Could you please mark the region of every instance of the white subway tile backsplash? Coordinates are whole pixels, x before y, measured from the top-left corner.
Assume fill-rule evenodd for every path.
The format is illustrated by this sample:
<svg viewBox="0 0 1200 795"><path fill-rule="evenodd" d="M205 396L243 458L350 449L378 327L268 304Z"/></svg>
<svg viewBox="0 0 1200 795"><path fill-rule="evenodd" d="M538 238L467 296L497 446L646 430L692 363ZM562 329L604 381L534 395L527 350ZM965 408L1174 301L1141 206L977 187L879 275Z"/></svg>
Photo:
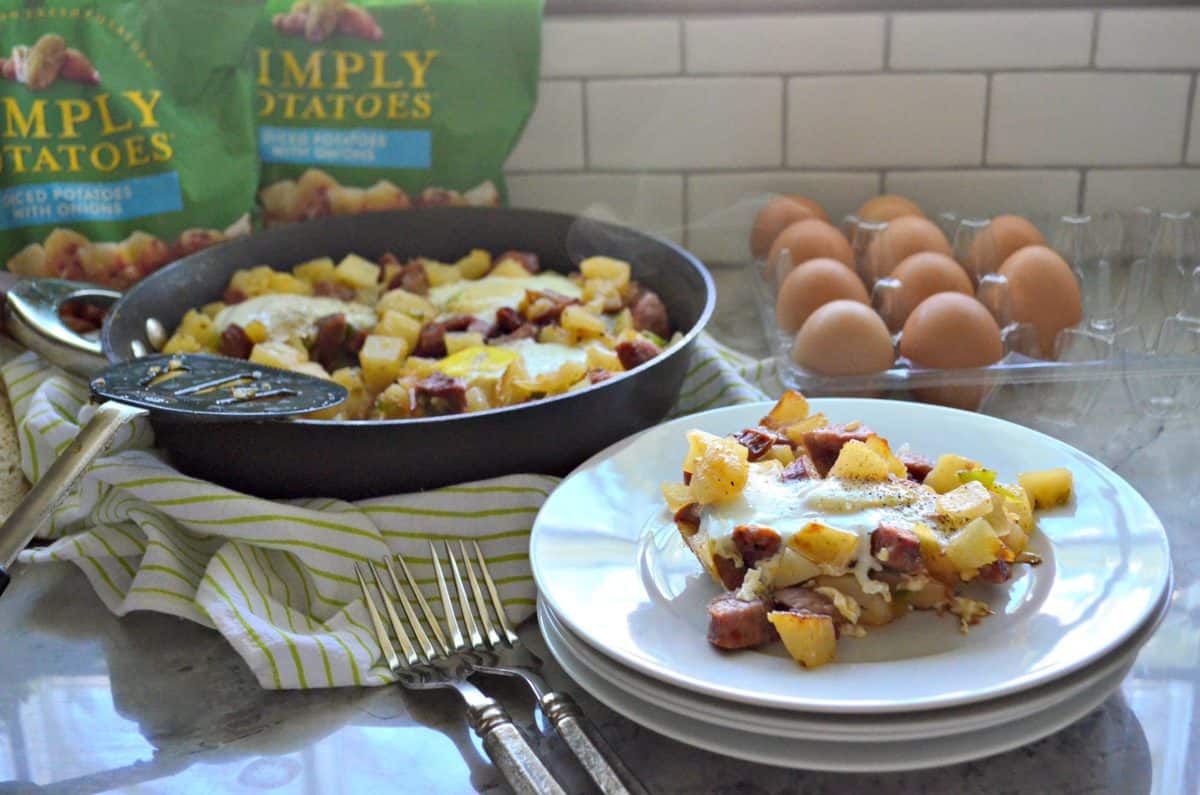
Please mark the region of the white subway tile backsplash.
<svg viewBox="0 0 1200 795"><path fill-rule="evenodd" d="M989 165L1146 165L1178 162L1182 148L1189 78L1183 75L1076 73L999 74L993 78L987 159Z"/></svg>
<svg viewBox="0 0 1200 795"><path fill-rule="evenodd" d="M591 168L614 169L749 168L779 165L782 157L782 80L774 77L706 78L592 81L586 87L589 158Z"/></svg>
<svg viewBox="0 0 1200 795"><path fill-rule="evenodd" d="M798 14L794 15L748 15L690 18L684 19L685 71L692 73L767 73L865 71L879 71L883 65L884 39L884 18L880 15L854 14Z"/></svg>
<svg viewBox="0 0 1200 795"><path fill-rule="evenodd" d="M732 174L699 174L689 176L687 186L687 246L703 260L712 263L735 263L745 261L748 256L748 236L755 215L770 195L785 193L804 195L820 203L834 224L879 192L879 177L870 173L751 172Z"/></svg>
<svg viewBox="0 0 1200 795"><path fill-rule="evenodd" d="M875 76L815 77L793 78L788 81L788 111L787 164L792 167L943 166L979 164L981 158L986 80L983 75L883 75Z"/></svg>
<svg viewBox="0 0 1200 795"><path fill-rule="evenodd" d="M538 102L520 140L507 161L506 168L513 170L578 170L584 167L583 120L583 100L582 83L575 81L543 81L539 87Z"/></svg>
<svg viewBox="0 0 1200 795"><path fill-rule="evenodd" d="M507 177L511 205L577 214L620 223L665 236L682 243L683 235L683 177L677 175L616 174L526 174Z"/></svg>
<svg viewBox="0 0 1200 795"><path fill-rule="evenodd" d="M1005 213L1064 214L1076 211L1081 174L1075 170L995 170L973 169L957 171L891 172L885 176L885 192L903 195L913 200L931 216L943 211L951 211L960 215L991 216Z"/></svg>
<svg viewBox="0 0 1200 795"><path fill-rule="evenodd" d="M675 18L606 17L602 18L549 18L542 24L542 77L653 75L678 73L681 69L680 24Z"/></svg>
<svg viewBox="0 0 1200 795"><path fill-rule="evenodd" d="M1200 102L1196 102L1195 94L1200 93L1200 89L1197 85L1199 78L1193 77L1192 96L1191 100L1192 112L1189 127L1189 136L1186 160L1190 163L1200 163Z"/></svg>
<svg viewBox="0 0 1200 795"><path fill-rule="evenodd" d="M985 69L1087 66L1090 60L1093 19L1092 12L1068 10L1031 13L1027 11L978 12L900 13L893 16L890 62L892 68L910 70L947 69Z"/></svg>
<svg viewBox="0 0 1200 795"><path fill-rule="evenodd" d="M1096 65L1102 68L1116 67L1131 68L1163 68L1200 67L1200 9L1140 9L1101 11L1096 60Z"/></svg>
<svg viewBox="0 0 1200 795"><path fill-rule="evenodd" d="M1147 206L1165 210L1200 210L1200 169L1125 169L1121 170L1089 170L1085 190L1084 209L1088 212L1100 212L1106 210L1126 210L1138 206Z"/></svg>

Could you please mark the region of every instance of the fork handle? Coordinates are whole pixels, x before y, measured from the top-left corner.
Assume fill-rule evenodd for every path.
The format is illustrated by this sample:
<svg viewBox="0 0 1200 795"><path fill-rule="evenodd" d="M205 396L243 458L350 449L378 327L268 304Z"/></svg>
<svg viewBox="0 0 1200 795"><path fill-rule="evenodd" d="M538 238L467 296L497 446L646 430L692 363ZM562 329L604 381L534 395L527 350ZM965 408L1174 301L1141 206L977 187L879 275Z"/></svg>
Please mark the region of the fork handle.
<svg viewBox="0 0 1200 795"><path fill-rule="evenodd" d="M534 752L532 748L513 723L506 711L493 699L489 698L484 702L468 708L468 719L472 727L481 739L489 757L518 795L541 795L546 792L555 795L567 795Z"/></svg>
<svg viewBox="0 0 1200 795"><path fill-rule="evenodd" d="M648 795L648 791L620 759L569 694L562 692L547 692L540 697L543 712L586 770L593 781L605 795Z"/></svg>

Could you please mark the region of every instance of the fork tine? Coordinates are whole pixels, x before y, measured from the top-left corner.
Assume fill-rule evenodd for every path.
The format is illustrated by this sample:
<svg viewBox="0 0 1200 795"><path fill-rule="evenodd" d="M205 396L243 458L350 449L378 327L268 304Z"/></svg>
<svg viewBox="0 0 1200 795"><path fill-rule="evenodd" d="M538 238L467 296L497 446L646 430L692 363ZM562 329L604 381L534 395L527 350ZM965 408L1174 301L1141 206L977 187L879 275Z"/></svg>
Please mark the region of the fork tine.
<svg viewBox="0 0 1200 795"><path fill-rule="evenodd" d="M477 541L473 541L476 558L486 585L492 605L498 618L505 639L509 645L514 645L518 639L516 634L507 617L495 583L491 575L480 547Z"/></svg>
<svg viewBox="0 0 1200 795"><path fill-rule="evenodd" d="M384 563L409 623L417 637L418 642L426 660L431 660L446 653L444 644L439 648L434 645L425 631L396 575L389 558L385 558ZM397 555L404 569L410 587L422 602L423 598L402 557ZM433 621L432 625L435 630L438 625ZM428 608L426 604L425 608L428 615Z"/></svg>
<svg viewBox="0 0 1200 795"><path fill-rule="evenodd" d="M460 539L459 544L463 562L470 584L475 606L474 611L480 618L489 648L493 647L499 643L500 639L491 619L489 610L485 602L475 573L474 566L466 549L465 542Z"/></svg>
<svg viewBox="0 0 1200 795"><path fill-rule="evenodd" d="M436 640L441 654L447 656L450 652L450 648L442 631L439 623L429 604L421 590L406 561L402 555L397 554L395 558L400 563L407 581ZM389 562L388 567L398 591L402 591ZM413 625L420 629L420 621L413 621Z"/></svg>
<svg viewBox="0 0 1200 795"><path fill-rule="evenodd" d="M432 540L429 545L439 593L442 603L446 627L449 637L451 651L457 650L463 647L464 641L455 613L453 604L440 561Z"/></svg>
<svg viewBox="0 0 1200 795"><path fill-rule="evenodd" d="M423 661L418 655L393 605L392 600L380 577L377 566L372 562L369 566L377 588L383 599L384 607L395 635L407 660L409 667Z"/></svg>
<svg viewBox="0 0 1200 795"><path fill-rule="evenodd" d="M470 603L454 552L447 540L444 544L445 551L450 564L452 576L457 594L459 607L462 614L471 648L475 648L483 645L483 639L479 631L472 607Z"/></svg>
<svg viewBox="0 0 1200 795"><path fill-rule="evenodd" d="M355 562L354 567L376 638L389 669L395 672L400 666L399 661L376 605L358 563Z"/></svg>

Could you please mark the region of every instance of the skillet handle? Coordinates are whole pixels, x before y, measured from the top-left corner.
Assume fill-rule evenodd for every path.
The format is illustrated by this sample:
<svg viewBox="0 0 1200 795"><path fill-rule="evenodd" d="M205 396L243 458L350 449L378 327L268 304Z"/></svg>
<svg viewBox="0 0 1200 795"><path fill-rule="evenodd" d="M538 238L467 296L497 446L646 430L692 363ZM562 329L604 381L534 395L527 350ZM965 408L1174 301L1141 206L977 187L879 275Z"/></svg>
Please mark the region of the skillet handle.
<svg viewBox="0 0 1200 795"><path fill-rule="evenodd" d="M67 300L83 300L91 303L112 305L120 298L121 293L80 282L55 279L20 280L7 288L7 299L4 313L6 330L21 344L71 373L90 378L109 366L100 341L83 336L66 326L59 317L59 307Z"/></svg>
<svg viewBox="0 0 1200 795"><path fill-rule="evenodd" d="M94 459L104 452L118 430L133 418L147 414L147 410L109 400L99 406L90 422L36 483L0 528L0 573L15 560L18 554L30 541L60 501L77 482Z"/></svg>

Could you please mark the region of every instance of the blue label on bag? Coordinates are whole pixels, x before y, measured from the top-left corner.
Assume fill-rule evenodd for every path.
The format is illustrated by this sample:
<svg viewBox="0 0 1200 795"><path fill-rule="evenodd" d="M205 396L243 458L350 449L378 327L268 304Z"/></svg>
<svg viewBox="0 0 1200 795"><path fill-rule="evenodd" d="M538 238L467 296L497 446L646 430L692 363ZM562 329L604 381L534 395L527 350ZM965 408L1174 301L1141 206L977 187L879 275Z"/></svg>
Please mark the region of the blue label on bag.
<svg viewBox="0 0 1200 795"><path fill-rule="evenodd" d="M0 189L0 230L43 224L62 224L93 221L116 221L180 211L183 207L179 178L175 171L162 174L104 183L74 182L30 184Z"/></svg>
<svg viewBox="0 0 1200 795"><path fill-rule="evenodd" d="M261 126L259 130L260 157L264 162L340 166L427 169L431 166L432 139L430 130L404 130L293 128Z"/></svg>

